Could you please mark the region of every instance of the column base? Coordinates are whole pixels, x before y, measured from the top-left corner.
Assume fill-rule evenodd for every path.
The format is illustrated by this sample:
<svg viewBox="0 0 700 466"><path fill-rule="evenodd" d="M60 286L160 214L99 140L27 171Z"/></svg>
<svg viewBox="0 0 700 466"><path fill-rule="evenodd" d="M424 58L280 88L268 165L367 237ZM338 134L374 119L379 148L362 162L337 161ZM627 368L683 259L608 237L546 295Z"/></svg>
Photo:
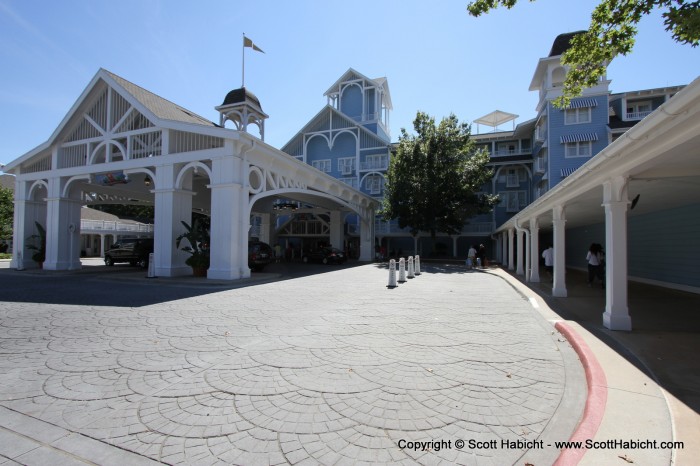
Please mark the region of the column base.
<svg viewBox="0 0 700 466"><path fill-rule="evenodd" d="M566 288L552 288L552 296L555 297L567 297L568 293Z"/></svg>
<svg viewBox="0 0 700 466"><path fill-rule="evenodd" d="M627 311L617 311L614 313L606 310L603 314L603 325L607 328L611 330L630 331L632 330L631 319Z"/></svg>

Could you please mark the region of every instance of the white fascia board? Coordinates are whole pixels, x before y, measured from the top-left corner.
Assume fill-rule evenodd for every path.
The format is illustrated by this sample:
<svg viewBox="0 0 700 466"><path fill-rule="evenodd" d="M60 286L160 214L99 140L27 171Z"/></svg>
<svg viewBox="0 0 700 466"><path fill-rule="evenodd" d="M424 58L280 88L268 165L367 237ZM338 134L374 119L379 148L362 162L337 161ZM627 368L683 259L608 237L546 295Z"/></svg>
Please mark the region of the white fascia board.
<svg viewBox="0 0 700 466"><path fill-rule="evenodd" d="M361 73L355 70L351 67L326 91L323 95L327 96L331 94L336 93L341 82L345 81L346 76L352 73L367 81L374 82L372 80Z"/></svg>
<svg viewBox="0 0 700 466"><path fill-rule="evenodd" d="M649 144L653 141L663 141L674 128L683 128L691 126L690 131L694 129L696 133L700 133L700 121L689 109L700 107L700 78L696 78L693 82L676 94L674 98L666 102L579 168L575 172L506 222L496 228L495 233L514 227L517 220L539 216L553 209L555 205L565 204L569 201L597 186L612 176L624 176L633 167L641 165L658 156L656 144ZM619 158L629 150L634 153L634 157Z"/></svg>

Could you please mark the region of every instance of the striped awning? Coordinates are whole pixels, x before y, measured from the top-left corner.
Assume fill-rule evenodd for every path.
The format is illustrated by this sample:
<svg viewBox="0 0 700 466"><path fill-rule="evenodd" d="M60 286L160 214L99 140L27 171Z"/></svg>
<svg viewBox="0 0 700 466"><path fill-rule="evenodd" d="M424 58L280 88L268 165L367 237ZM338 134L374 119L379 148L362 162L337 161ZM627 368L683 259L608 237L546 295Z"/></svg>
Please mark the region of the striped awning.
<svg viewBox="0 0 700 466"><path fill-rule="evenodd" d="M564 178L572 174L576 169L577 168L562 168L560 173L562 178Z"/></svg>
<svg viewBox="0 0 700 466"><path fill-rule="evenodd" d="M594 99L589 99L578 99L570 101L570 103L567 108L572 109L578 108L595 107L597 106L597 101Z"/></svg>
<svg viewBox="0 0 700 466"><path fill-rule="evenodd" d="M565 135L561 136L560 141L562 144L566 143L588 141L597 141L599 136L595 133L581 133L579 134L573 134Z"/></svg>

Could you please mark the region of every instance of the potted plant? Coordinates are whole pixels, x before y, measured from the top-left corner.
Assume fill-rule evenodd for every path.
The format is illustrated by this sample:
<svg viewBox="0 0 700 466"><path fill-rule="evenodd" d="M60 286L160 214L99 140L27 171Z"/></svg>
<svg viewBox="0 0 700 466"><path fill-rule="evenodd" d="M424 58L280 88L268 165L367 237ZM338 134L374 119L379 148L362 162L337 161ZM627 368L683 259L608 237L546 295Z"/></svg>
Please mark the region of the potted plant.
<svg viewBox="0 0 700 466"><path fill-rule="evenodd" d="M209 249L210 237L209 231L205 223L202 219L195 219L191 226L183 221L181 222L187 230L176 238L176 246L182 250L189 253L190 257L186 260L186 264L193 268L193 276L205 276L210 264L210 253ZM183 238L189 242L189 246L180 247Z"/></svg>
<svg viewBox="0 0 700 466"><path fill-rule="evenodd" d="M32 255L32 259L37 263L40 269L43 268L43 264L46 258L46 231L44 227L39 223L35 222L36 227L39 233L31 235L27 239L33 242L39 241L39 245L34 244L30 244L26 245L26 249L35 251Z"/></svg>

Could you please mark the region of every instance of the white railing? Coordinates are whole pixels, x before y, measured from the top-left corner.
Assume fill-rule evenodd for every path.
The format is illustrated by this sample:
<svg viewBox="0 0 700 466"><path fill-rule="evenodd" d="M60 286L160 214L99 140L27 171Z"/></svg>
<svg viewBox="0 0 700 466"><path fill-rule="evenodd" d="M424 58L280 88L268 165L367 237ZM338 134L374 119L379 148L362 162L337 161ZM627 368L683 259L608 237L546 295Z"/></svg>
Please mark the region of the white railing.
<svg viewBox="0 0 700 466"><path fill-rule="evenodd" d="M529 148L523 148L521 149L503 149L494 151L491 155L492 156L504 156L524 154L531 154L533 149Z"/></svg>
<svg viewBox="0 0 700 466"><path fill-rule="evenodd" d="M154 231L154 225L150 224L134 223L126 223L118 221L86 220L81 220L81 232L86 233L92 231L128 232L151 233Z"/></svg>
<svg viewBox="0 0 700 466"><path fill-rule="evenodd" d="M627 120L640 120L644 118L649 115L653 111L642 111L640 112L635 112L627 113L626 116Z"/></svg>
<svg viewBox="0 0 700 466"><path fill-rule="evenodd" d="M363 161L360 164L360 171L379 170L387 170L389 162L388 156L380 156L382 157L373 158L369 160Z"/></svg>

